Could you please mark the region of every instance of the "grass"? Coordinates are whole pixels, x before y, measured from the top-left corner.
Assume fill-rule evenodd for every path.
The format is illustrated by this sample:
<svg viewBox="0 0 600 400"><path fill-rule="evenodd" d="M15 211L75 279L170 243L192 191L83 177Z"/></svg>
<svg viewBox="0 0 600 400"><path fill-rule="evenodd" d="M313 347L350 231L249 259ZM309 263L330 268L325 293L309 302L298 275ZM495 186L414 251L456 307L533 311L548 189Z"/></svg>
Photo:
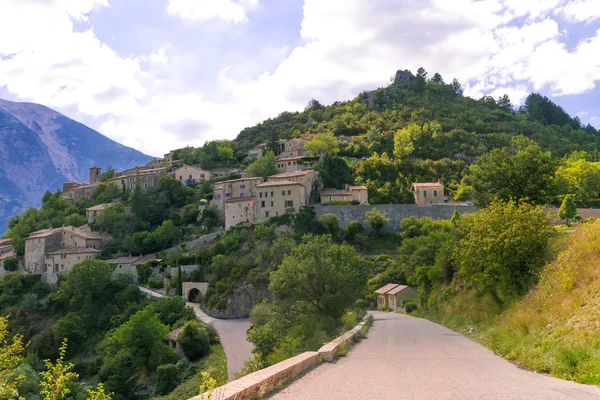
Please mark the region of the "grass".
<svg viewBox="0 0 600 400"><path fill-rule="evenodd" d="M600 267L600 222L578 225L572 235L557 237L554 244L558 255L541 272L539 282L529 293L502 310L489 298L476 296L466 290L451 295L436 313L418 312L422 316L443 324L455 330L465 332L473 326L477 330L471 337L506 358L538 372L547 373L557 377L583 383L600 385Z"/></svg>
<svg viewBox="0 0 600 400"><path fill-rule="evenodd" d="M181 383L174 391L167 395L163 396L156 396L151 398L154 400L178 400L191 398L199 394L200 388L202 382L201 371L209 372L212 377L216 380L218 386L224 385L227 381L228 376L227 372L226 357L223 348L220 344L211 345L211 352L208 356L201 360L190 364L197 368L197 372L190 378Z"/></svg>

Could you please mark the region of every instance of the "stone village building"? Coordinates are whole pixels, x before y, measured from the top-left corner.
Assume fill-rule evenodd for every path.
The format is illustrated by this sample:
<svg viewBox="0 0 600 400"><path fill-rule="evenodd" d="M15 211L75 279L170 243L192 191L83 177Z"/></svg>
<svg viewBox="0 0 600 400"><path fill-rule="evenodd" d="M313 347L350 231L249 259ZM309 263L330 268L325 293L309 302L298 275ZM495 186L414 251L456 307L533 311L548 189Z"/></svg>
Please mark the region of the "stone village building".
<svg viewBox="0 0 600 400"><path fill-rule="evenodd" d="M432 182L428 183L413 183L412 187L415 201L415 204L421 205L442 204L445 202L444 191L444 187L442 183L436 182Z"/></svg>
<svg viewBox="0 0 600 400"><path fill-rule="evenodd" d="M75 264L89 258L93 258L97 256L103 246L103 239L94 234L72 226L41 230L33 233L26 239L25 243L24 266L26 272L37 274L41 274L54 275L69 272Z"/></svg>
<svg viewBox="0 0 600 400"><path fill-rule="evenodd" d="M0 275L7 271L4 270L4 262L7 258L11 257L16 256L16 252L15 252L13 247L10 242L10 239L0 239Z"/></svg>
<svg viewBox="0 0 600 400"><path fill-rule="evenodd" d="M327 205L332 203L330 202L341 201L339 202L355 201L362 205L368 205L368 191L367 187L363 186L354 186L346 185L345 189L342 190L329 188L323 189L320 194L321 205Z"/></svg>

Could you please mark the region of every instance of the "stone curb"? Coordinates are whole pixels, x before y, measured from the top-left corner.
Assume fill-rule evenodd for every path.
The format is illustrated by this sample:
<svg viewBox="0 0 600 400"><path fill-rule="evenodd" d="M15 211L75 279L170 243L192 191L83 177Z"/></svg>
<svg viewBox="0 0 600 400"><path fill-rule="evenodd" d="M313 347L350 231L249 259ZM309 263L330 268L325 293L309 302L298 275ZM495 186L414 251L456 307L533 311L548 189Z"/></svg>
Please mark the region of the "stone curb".
<svg viewBox="0 0 600 400"><path fill-rule="evenodd" d="M342 345L347 346L357 335L366 333L372 321L372 316L367 314L359 324L351 330L333 341L321 347L318 352L306 352L261 370L255 372L215 389L209 394L205 394L193 397L187 400L241 400L258 399L271 392L279 389L282 385L298 376L322 361L332 361L337 355Z"/></svg>
<svg viewBox="0 0 600 400"><path fill-rule="evenodd" d="M343 335L337 338L331 342L326 344L319 349L318 352L323 360L329 362L333 361L339 353L340 349L344 347L348 348L348 345L357 335L366 333L369 327L372 316L367 314L359 324L351 330Z"/></svg>
<svg viewBox="0 0 600 400"><path fill-rule="evenodd" d="M188 400L235 400L258 399L270 392L277 389L286 382L296 377L320 362L320 356L318 352L306 352L299 355L281 362L238 379L216 389L210 394L199 395Z"/></svg>

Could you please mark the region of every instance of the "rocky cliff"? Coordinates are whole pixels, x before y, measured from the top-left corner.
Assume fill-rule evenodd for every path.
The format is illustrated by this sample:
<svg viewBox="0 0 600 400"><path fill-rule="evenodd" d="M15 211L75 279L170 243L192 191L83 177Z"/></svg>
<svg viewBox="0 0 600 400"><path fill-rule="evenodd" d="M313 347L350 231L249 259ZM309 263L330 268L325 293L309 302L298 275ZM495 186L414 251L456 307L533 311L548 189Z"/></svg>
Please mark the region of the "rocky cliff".
<svg viewBox="0 0 600 400"><path fill-rule="evenodd" d="M61 114L44 106L31 103L17 103L0 99L0 235L5 231L9 218L27 207L40 205L42 196L46 190L56 190L61 188L63 182L68 180L87 182L89 178L89 167L97 165L103 168L111 166L117 169L123 169L145 164L152 158L136 150L119 144L96 131Z"/></svg>

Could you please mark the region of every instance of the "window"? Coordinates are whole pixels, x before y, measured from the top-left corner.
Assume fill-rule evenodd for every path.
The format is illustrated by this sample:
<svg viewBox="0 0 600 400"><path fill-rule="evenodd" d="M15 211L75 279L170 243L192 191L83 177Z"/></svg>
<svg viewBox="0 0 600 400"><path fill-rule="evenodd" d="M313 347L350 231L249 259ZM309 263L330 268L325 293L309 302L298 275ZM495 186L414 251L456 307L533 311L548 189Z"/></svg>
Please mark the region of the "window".
<svg viewBox="0 0 600 400"><path fill-rule="evenodd" d="M269 212L267 212L269 211L265 212L265 217L268 218L269 218Z"/></svg>
<svg viewBox="0 0 600 400"><path fill-rule="evenodd" d="M217 194L217 200L220 200L221 198L221 194Z"/></svg>
<svg viewBox="0 0 600 400"><path fill-rule="evenodd" d="M260 198L264 197L262 196L262 192L260 192L259 195Z"/></svg>
<svg viewBox="0 0 600 400"><path fill-rule="evenodd" d="M274 192L271 192L271 197L274 197Z"/></svg>
<svg viewBox="0 0 600 400"><path fill-rule="evenodd" d="M245 189L245 184L240 184L239 188L240 186L240 189Z"/></svg>
<svg viewBox="0 0 600 400"><path fill-rule="evenodd" d="M235 219L235 215L232 215L232 218Z"/></svg>
<svg viewBox="0 0 600 400"><path fill-rule="evenodd" d="M180 174L179 178L180 182L182 180L182 176Z"/></svg>
<svg viewBox="0 0 600 400"><path fill-rule="evenodd" d="M288 190L288 195L291 195L291 190Z"/></svg>
<svg viewBox="0 0 600 400"><path fill-rule="evenodd" d="M244 197L244 193L242 193L244 192L240 193L240 197Z"/></svg>
<svg viewBox="0 0 600 400"><path fill-rule="evenodd" d="M262 201L261 203L261 207L264 208L265 206L265 201Z"/></svg>
<svg viewBox="0 0 600 400"><path fill-rule="evenodd" d="M423 196L426 197L428 196L428 194L427 190L424 190L423 192Z"/></svg>
<svg viewBox="0 0 600 400"><path fill-rule="evenodd" d="M205 178L205 174L200 174L200 178L203 179Z"/></svg>
<svg viewBox="0 0 600 400"><path fill-rule="evenodd" d="M243 214L240 214L240 218L243 218Z"/></svg>
<svg viewBox="0 0 600 400"><path fill-rule="evenodd" d="M282 196L285 196L285 191L282 191Z"/></svg>
<svg viewBox="0 0 600 400"><path fill-rule="evenodd" d="M192 180L192 176L190 173L189 178L191 180Z"/></svg>
<svg viewBox="0 0 600 400"><path fill-rule="evenodd" d="M231 193L226 193L225 196L226 198L230 198L231 197Z"/></svg>
<svg viewBox="0 0 600 400"><path fill-rule="evenodd" d="M275 206L274 205L274 203L272 200L271 202L271 207Z"/></svg>
<svg viewBox="0 0 600 400"><path fill-rule="evenodd" d="M279 216L279 214L280 213L276 212L276 216Z"/></svg>
<svg viewBox="0 0 600 400"><path fill-rule="evenodd" d="M285 208L291 208L295 207L293 205L293 201L291 200L287 201L285 201Z"/></svg>
<svg viewBox="0 0 600 400"><path fill-rule="evenodd" d="M439 191L435 190L433 192L433 197L437 197L438 196L438 192Z"/></svg>

